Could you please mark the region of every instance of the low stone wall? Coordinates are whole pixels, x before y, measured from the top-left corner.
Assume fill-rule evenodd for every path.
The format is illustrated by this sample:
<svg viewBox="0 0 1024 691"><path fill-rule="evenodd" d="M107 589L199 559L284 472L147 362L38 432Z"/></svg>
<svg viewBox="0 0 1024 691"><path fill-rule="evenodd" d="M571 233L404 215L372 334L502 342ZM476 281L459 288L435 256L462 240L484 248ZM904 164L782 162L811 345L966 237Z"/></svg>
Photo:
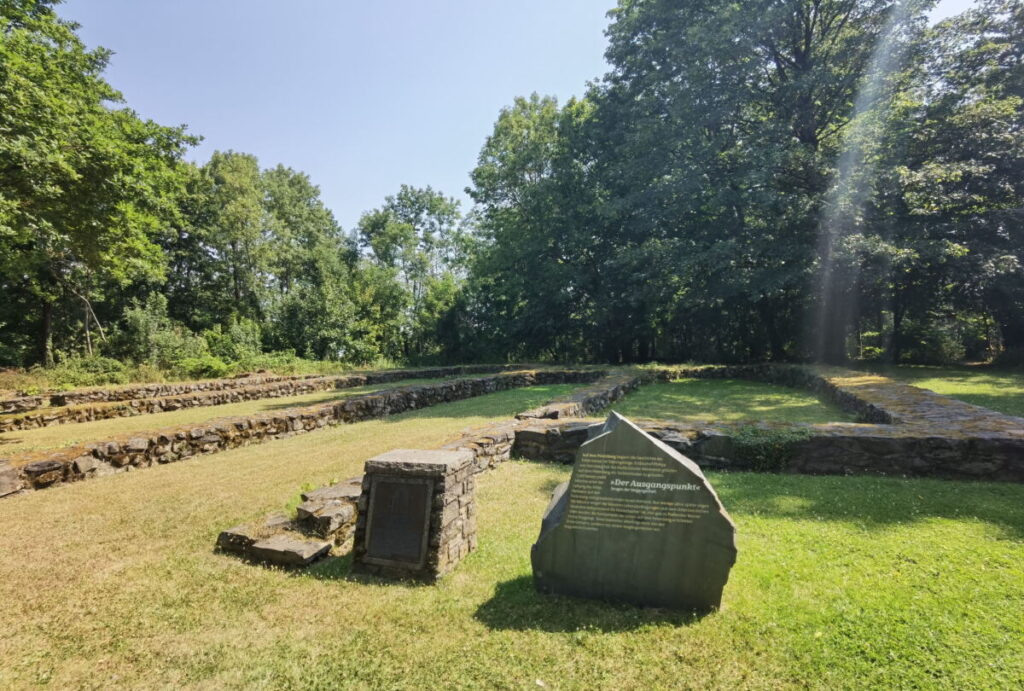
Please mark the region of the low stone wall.
<svg viewBox="0 0 1024 691"><path fill-rule="evenodd" d="M536 408L517 414L513 420L495 423L465 431L460 437L443 445L441 449L468 450L475 454L475 472L481 472L510 459L514 453L526 457L535 457L523 454L524 448L528 445L531 426L535 421L563 420L587 415L604 409L638 387L644 379L635 372L620 372L604 374L590 385ZM572 463L576 449L587 437L587 430L592 423L571 422L545 428L551 436L547 437L539 444L536 457L542 457L544 452ZM559 442L553 439L558 435L564 437Z"/></svg>
<svg viewBox="0 0 1024 691"><path fill-rule="evenodd" d="M635 390L644 382L639 374L628 372L614 372L603 377L589 387L574 392L569 396L552 402L540 407L517 414L516 418L521 420L530 419L562 419L572 417L581 417L604 409L614 402Z"/></svg>
<svg viewBox="0 0 1024 691"><path fill-rule="evenodd" d="M0 433L33 429L51 426L167 412L187 408L213 406L268 398L289 397L310 393L386 383L412 378L434 378L493 372L512 368L504 366L466 366L408 370L397 370L346 375L285 378L275 381L219 389L167 397L141 398L120 402L49 408L39 412L0 419Z"/></svg>
<svg viewBox="0 0 1024 691"><path fill-rule="evenodd" d="M43 396L19 396L17 397L0 400L0 414L11 414L22 413L34 410L42 406L44 402Z"/></svg>
<svg viewBox="0 0 1024 691"><path fill-rule="evenodd" d="M297 381L316 378L323 375L257 375L257 376L191 381L155 383L131 385L107 388L86 388L47 394L49 406L56 407L79 405L89 403L102 403L171 396L177 396L194 393L220 391L249 386L287 381Z"/></svg>
<svg viewBox="0 0 1024 691"><path fill-rule="evenodd" d="M812 474L872 474L1024 482L1024 419L1006 415L877 376L833 368L769 366L742 368L700 368L700 376L726 378L752 378L790 385L800 385L825 395L846 409L864 417L893 421L888 424L829 423L819 424L759 423L752 425L713 423L692 424L661 421L638 421L642 428L706 468L742 470L760 469L745 440L754 432L771 444L772 432L783 432L783 447L773 450L778 454L776 471ZM530 425L516 429L513 456L571 463L579 446L588 438L590 423L561 423L551 420L536 420ZM666 369L655 375L665 379L677 378L682 370Z"/></svg>
<svg viewBox="0 0 1024 691"><path fill-rule="evenodd" d="M8 483L8 494L60 484L179 460L200 454L207 454L307 432L331 425L357 422L505 390L545 384L591 382L605 373L592 370L528 370L502 373L487 377L459 379L434 384L403 387L391 390L354 396L336 402L244 417L227 417L200 424L172 428L73 447L56 452L25 454L8 460L18 475L17 483Z"/></svg>
<svg viewBox="0 0 1024 691"><path fill-rule="evenodd" d="M26 406L38 400L37 407L46 401L53 407L58 407L91 403L128 401L138 399L155 398L216 391L282 382L320 379L334 376L317 374L299 375L276 375L259 373L218 379L142 384L113 387L91 387L62 392L54 391L38 396L19 395L19 397L0 401L0 413L13 413L33 409ZM372 378L364 383L372 384L418 377L428 378L493 372L506 370L523 369L525 365L472 365L353 373L345 376ZM428 372L440 372L435 375Z"/></svg>

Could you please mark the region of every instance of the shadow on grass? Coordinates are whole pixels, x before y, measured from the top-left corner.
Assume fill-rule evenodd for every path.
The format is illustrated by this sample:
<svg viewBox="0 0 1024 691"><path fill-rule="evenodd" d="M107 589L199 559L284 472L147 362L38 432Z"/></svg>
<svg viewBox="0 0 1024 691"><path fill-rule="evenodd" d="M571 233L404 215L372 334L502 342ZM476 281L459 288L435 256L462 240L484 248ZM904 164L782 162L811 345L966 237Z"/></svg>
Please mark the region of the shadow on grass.
<svg viewBox="0 0 1024 691"><path fill-rule="evenodd" d="M571 632L585 630L605 632L626 631L653 624L688 625L700 620L708 614L673 612L661 609L644 608L628 605L537 593L531 576L522 576L497 584L492 597L478 607L473 617L492 630L534 630L548 632Z"/></svg>
<svg viewBox="0 0 1024 691"><path fill-rule="evenodd" d="M859 370L875 373L906 383L924 388L931 388L936 380L940 380L944 386L936 386L943 395L1009 415L1024 417L1024 396L1020 395L1024 387L1024 370L1009 368L1002 368L984 365L946 366L897 366L874 363L865 363L857 366Z"/></svg>
<svg viewBox="0 0 1024 691"><path fill-rule="evenodd" d="M361 574L355 574L351 573L353 558L352 553L350 552L344 555L323 559L301 572L296 572L297 576L326 581L342 581L361 584L387 585L388 587L409 588L417 588L430 587L432 583L408 579L389 579Z"/></svg>
<svg viewBox="0 0 1024 691"><path fill-rule="evenodd" d="M981 483L931 479L905 479L868 476L813 476L763 473L708 473L709 477L724 505L741 524L744 516L849 522L871 529L881 529L928 519L976 520L996 526L1010 539L1024 539L1024 485L1008 483Z"/></svg>

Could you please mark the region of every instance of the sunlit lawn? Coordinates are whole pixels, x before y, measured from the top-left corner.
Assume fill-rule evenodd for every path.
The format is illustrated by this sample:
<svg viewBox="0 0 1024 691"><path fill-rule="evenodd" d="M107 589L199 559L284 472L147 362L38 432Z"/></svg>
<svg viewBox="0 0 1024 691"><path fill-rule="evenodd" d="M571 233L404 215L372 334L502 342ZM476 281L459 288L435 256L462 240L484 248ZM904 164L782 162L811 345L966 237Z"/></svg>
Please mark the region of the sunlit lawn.
<svg viewBox="0 0 1024 691"><path fill-rule="evenodd" d="M681 421L751 421L762 420L811 423L852 420L851 416L833 405L823 402L807 391L752 381L723 379L682 379L676 381L651 384L641 388L614 405L613 409L626 416Z"/></svg>
<svg viewBox="0 0 1024 691"><path fill-rule="evenodd" d="M870 368L893 378L974 404L1016 416L1024 416L1024 371L992 368L980 366L948 367L901 366L882 368Z"/></svg>
<svg viewBox="0 0 1024 691"><path fill-rule="evenodd" d="M0 686L115 687L532 688L607 688L1011 688L1024 676L1024 486L865 478L711 474L711 479L738 526L739 559L726 590L722 611L701 619L623 606L540 596L532 589L528 553L551 489L570 472L563 466L513 461L479 477L480 548L437 587L351 581L347 577L348 557L327 561L303 574L256 567L211 550L219 530L282 507L300 486L358 474L366 457L395 447L430 448L465 428L545 402L571 387L540 387L506 392L131 473L0 500L0 661Z"/></svg>
<svg viewBox="0 0 1024 691"><path fill-rule="evenodd" d="M337 390L315 392L294 396L253 400L214 406L202 406L161 413L53 426L30 430L9 432L0 435L0 457L40 449L58 449L86 442L104 440L120 435L196 423L223 417L242 416L325 403L355 395L412 385L439 382L445 379L411 379L396 382Z"/></svg>

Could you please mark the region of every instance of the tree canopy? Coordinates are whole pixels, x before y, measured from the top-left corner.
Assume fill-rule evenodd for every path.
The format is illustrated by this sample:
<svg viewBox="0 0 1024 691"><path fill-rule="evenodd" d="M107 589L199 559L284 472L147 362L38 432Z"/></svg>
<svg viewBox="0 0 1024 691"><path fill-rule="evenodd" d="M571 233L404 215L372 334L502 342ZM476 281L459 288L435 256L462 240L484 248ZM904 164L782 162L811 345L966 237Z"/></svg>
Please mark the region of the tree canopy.
<svg viewBox="0 0 1024 691"><path fill-rule="evenodd" d="M349 362L541 359L628 362L656 359L721 361L882 359L921 362L1024 357L1024 5L1018 0L983 0L963 14L929 26L930 0L622 0L609 12L607 73L568 103L537 94L516 98L501 111L470 175L471 209L432 187L402 186L345 233L306 174L281 164L266 169L252 154L219 150L204 164L185 161L195 135L138 117L102 76L111 53L87 48L50 0L0 1L0 339L0 364L27 365L92 353L215 374L220 362L270 350Z"/></svg>

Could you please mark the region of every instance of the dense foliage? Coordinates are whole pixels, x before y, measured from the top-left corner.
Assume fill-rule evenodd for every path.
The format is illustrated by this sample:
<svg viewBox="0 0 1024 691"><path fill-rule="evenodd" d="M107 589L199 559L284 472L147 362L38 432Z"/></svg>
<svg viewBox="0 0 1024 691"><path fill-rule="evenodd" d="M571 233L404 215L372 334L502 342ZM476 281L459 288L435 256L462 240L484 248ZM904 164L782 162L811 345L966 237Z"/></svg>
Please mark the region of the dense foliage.
<svg viewBox="0 0 1024 691"><path fill-rule="evenodd" d="M930 28L925 19L926 3L873 0L703 1L623 0L612 14L607 55L613 69L582 99L560 107L550 98L520 99L503 111L473 173L472 199L479 205L484 246L475 261L467 317L478 346L498 354L608 360L887 357L920 361L986 357L991 349L1021 350L1024 325L1022 111L1024 5L1011 0L986 0L973 11Z"/></svg>
<svg viewBox="0 0 1024 691"><path fill-rule="evenodd" d="M620 0L607 30L610 71L579 99L561 105L549 97L519 98L502 111L471 175L473 212L464 218L457 201L433 189L404 186L345 233L306 174L281 165L265 170L252 155L226 151L197 166L183 159L195 136L139 118L102 77L110 53L87 49L50 0L0 0L0 365L48 364L86 357L101 371L116 359L191 376L215 376L268 354L347 362L539 358L608 361L880 358L919 362L1024 356L1024 5L1018 0L982 0L975 10L929 27L929 0Z"/></svg>

